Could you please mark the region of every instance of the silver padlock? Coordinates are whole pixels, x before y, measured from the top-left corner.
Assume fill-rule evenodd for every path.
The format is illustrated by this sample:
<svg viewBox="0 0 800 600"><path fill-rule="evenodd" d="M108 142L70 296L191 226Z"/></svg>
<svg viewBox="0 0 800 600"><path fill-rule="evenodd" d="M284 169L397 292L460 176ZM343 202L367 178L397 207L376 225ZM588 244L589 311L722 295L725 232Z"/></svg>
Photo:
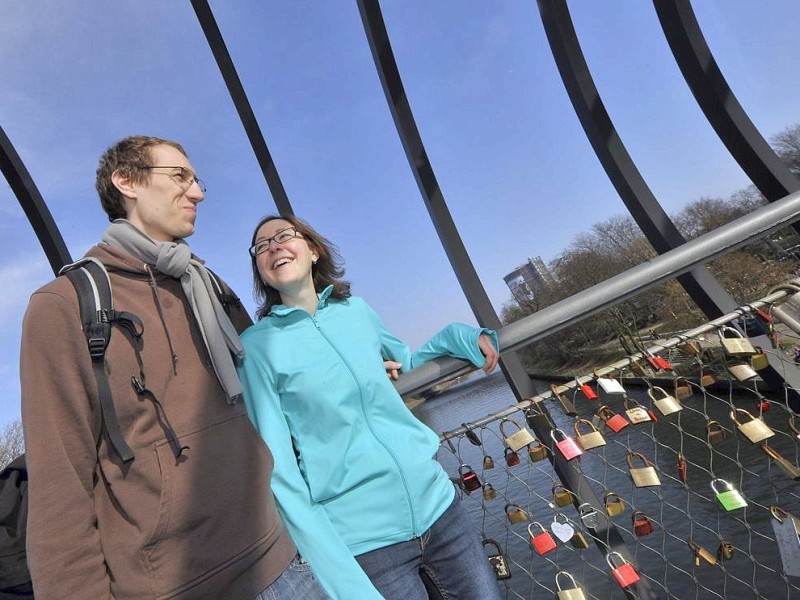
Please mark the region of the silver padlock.
<svg viewBox="0 0 800 600"><path fill-rule="evenodd" d="M593 529L598 527L599 523L599 517L598 512L590 503L581 503L578 508L579 513L582 523L588 528Z"/></svg>
<svg viewBox="0 0 800 600"><path fill-rule="evenodd" d="M559 571L556 575L556 585L557 589L556 596L556 600L586 600L586 598L581 588L580 588L571 574L565 571ZM562 588L560 581L560 577L567 577L570 581L569 585L572 587Z"/></svg>

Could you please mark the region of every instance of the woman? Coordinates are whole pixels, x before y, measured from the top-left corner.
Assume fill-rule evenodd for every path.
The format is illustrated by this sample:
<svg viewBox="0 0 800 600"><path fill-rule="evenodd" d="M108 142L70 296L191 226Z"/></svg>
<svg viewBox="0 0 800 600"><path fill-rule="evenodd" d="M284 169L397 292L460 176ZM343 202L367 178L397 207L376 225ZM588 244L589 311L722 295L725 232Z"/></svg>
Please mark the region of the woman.
<svg viewBox="0 0 800 600"><path fill-rule="evenodd" d="M328 593L338 600L455 598L489 600L500 597L495 576L449 478L434 457L439 444L437 436L411 415L386 375L383 359L392 359L396 368L408 370L444 354L466 359L490 373L498 361L496 333L459 324L449 325L414 354L384 328L379 318L362 299L351 296L334 247L310 227L295 217L267 217L255 229L250 249L259 321L241 336L246 355L240 370L249 415L274 454L273 492L292 538Z"/></svg>

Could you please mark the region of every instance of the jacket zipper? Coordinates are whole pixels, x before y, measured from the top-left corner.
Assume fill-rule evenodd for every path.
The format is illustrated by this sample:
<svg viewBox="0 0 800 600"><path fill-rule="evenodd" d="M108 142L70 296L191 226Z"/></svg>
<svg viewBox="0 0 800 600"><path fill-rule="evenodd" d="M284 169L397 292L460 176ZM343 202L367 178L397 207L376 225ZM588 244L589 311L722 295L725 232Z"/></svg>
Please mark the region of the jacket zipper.
<svg viewBox="0 0 800 600"><path fill-rule="evenodd" d="M400 476L401 481L406 497L409 508L411 518L412 534L412 539L419 537L417 530L416 520L413 503L408 488L404 472L397 458L390 448L377 436L370 421L364 406L364 396L361 384L354 370L346 359L328 337L322 330L316 316L309 315L317 330L323 338L337 355L350 373L356 384L359 391L360 401L363 418L374 438L385 450L392 459Z"/></svg>

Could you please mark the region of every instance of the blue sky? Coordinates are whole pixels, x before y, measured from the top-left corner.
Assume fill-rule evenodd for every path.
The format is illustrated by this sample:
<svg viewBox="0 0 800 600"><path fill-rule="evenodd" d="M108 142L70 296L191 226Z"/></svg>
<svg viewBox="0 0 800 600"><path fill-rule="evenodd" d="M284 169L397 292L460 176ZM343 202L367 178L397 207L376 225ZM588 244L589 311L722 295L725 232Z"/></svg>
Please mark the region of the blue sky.
<svg viewBox="0 0 800 600"><path fill-rule="evenodd" d="M246 250L254 223L275 208L189 2L132 0L86 4L47 0L0 0L0 123L31 172L75 258L98 240L107 223L93 188L97 158L107 146L127 134L142 133L180 140L209 189L199 212L197 233L189 240L194 250L232 284L252 310ZM369 300L394 332L414 347L448 321L475 322L432 227L398 139L372 61L355 0L231 1L210 2L295 210L340 247L355 292ZM411 105L445 198L496 310L511 298L501 277L533 255L550 262L579 231L625 210L584 137L561 83L533 0L385 0L381 5ZM701 196L725 197L750 183L708 126L676 68L651 4L642 0L576 0L569 3L577 31L607 109L648 184L670 213ZM694 7L711 48L738 99L767 138L800 121L800 46L796 41L799 1L695 0ZM45 257L5 179L0 181L0 329L5 333L0 348L0 426L19 416L18 353L21 319L31 292L52 277Z"/></svg>

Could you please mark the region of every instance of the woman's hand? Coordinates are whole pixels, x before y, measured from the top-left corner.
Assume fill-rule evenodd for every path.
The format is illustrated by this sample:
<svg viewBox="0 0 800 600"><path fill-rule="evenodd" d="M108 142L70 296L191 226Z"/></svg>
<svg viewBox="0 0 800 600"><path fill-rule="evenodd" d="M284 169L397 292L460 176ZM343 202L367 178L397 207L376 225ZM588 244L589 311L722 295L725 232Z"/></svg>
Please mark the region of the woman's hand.
<svg viewBox="0 0 800 600"><path fill-rule="evenodd" d="M491 338L485 334L481 334L478 341L480 350L486 359L483 366L483 370L487 374L491 373L497 365L499 358L499 354L495 348Z"/></svg>
<svg viewBox="0 0 800 600"><path fill-rule="evenodd" d="M398 362L389 360L385 360L384 365L387 375L390 380L397 380L399 377L399 371L402 367L402 364Z"/></svg>

